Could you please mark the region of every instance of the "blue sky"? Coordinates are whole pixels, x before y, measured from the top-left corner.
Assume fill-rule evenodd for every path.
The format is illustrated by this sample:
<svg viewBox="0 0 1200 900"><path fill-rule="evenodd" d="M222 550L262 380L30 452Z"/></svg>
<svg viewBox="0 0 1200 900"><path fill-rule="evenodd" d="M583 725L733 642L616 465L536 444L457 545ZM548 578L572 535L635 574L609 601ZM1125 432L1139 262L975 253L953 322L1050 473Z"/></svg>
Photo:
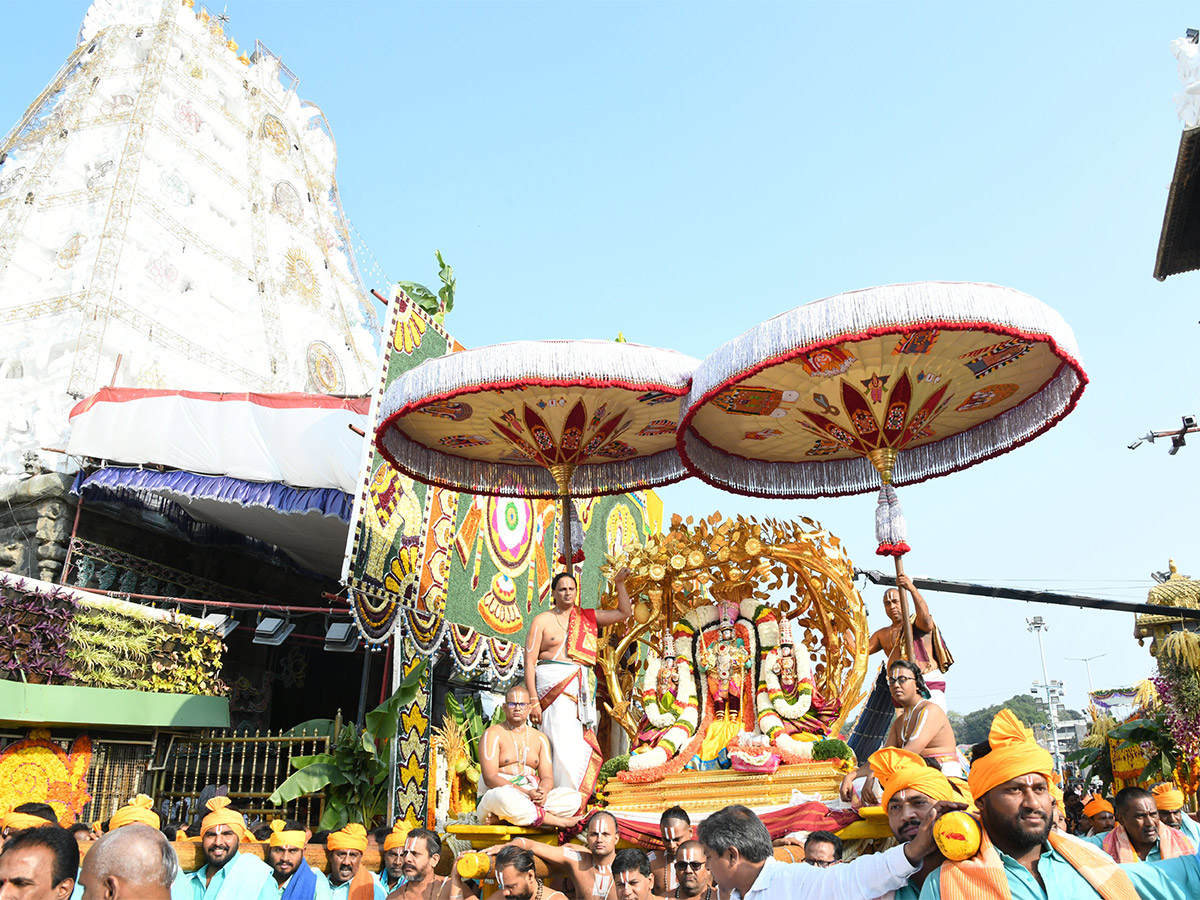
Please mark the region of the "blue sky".
<svg viewBox="0 0 1200 900"><path fill-rule="evenodd" d="M447 326L467 346L524 338L625 336L701 356L770 315L843 290L914 279L990 281L1018 288L1057 308L1075 329L1092 383L1074 415L1026 448L958 474L902 490L914 552L906 559L910 573L1141 600L1170 556L1200 578L1195 519L1200 442L1169 458L1162 444L1129 452L1130 439L1200 409L1195 395L1199 272L1156 283L1150 275L1180 132L1172 98L1179 88L1169 41L1200 21L1195 5L1180 3L319 3L234 0L228 32L246 48L259 38L300 77L299 93L324 109L339 146L338 176L345 210L390 279L436 282L435 247L455 266L460 292ZM950 706L965 712L1024 691L1043 674L1025 617L1044 615L1049 677L1066 681L1069 706L1084 705L1085 667L1064 658L1107 654L1091 664L1096 687L1125 685L1152 672L1150 655L1132 640L1132 616L933 594L929 599L958 661L950 676ZM7 46L0 56L0 126L12 125L70 52L87 3L0 1ZM883 567L873 553L873 497L782 503L738 498L692 481L660 492L670 512L814 516L843 538L860 566ZM883 622L878 588L867 589L872 625Z"/></svg>

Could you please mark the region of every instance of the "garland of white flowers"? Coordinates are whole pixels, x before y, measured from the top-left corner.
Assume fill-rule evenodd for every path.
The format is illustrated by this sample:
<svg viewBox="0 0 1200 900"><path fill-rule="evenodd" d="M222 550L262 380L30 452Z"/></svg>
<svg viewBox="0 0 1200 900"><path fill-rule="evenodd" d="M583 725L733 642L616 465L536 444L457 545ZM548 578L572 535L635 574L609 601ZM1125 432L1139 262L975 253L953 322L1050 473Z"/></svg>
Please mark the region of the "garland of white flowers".
<svg viewBox="0 0 1200 900"><path fill-rule="evenodd" d="M669 728L679 718L680 710L676 697L669 694L660 698L657 683L663 660L656 654L651 653L648 659L641 687L641 700L648 721L657 729ZM678 661L676 665L678 675Z"/></svg>
<svg viewBox="0 0 1200 900"><path fill-rule="evenodd" d="M794 720L804 717L811 707L812 694L811 671L806 660L798 656L793 656L797 665L797 701L787 700L787 693L782 687L779 676L775 670L779 657L779 650L773 649L767 655L764 665L765 681L770 703L783 717Z"/></svg>
<svg viewBox="0 0 1200 900"><path fill-rule="evenodd" d="M668 723L674 722L664 735L649 749L634 752L629 761L630 771L637 771L654 768L663 764L677 753L679 748L695 735L699 722L699 708L696 695L696 680L690 663L682 658L677 665L680 677L676 703L681 713L673 719L668 718Z"/></svg>

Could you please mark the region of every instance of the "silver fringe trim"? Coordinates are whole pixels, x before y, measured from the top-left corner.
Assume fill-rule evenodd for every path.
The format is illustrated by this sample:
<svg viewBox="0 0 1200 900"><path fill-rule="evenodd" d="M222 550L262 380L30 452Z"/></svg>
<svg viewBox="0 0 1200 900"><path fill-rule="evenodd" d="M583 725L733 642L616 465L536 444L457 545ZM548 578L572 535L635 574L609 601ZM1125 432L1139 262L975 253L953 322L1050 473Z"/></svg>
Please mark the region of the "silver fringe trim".
<svg viewBox="0 0 1200 900"><path fill-rule="evenodd" d="M897 486L909 485L960 469L1015 448L1035 437L1065 415L1084 384L1072 368L1064 367L1045 389L999 417L970 430L930 444L899 452L892 482ZM811 498L862 493L879 490L880 477L870 462L863 458L795 463L753 461L730 456L699 439L690 430L684 439L684 453L693 472L706 482L737 493L776 498Z"/></svg>
<svg viewBox="0 0 1200 900"><path fill-rule="evenodd" d="M706 393L767 360L800 348L882 328L905 326L915 329L938 322L990 322L1029 334L1047 335L1056 344L1065 364L1042 390L1006 413L960 434L900 452L892 481L897 486L912 484L975 464L1028 442L1068 413L1082 392L1085 382L1074 334L1058 313L1029 295L1008 288L978 284L920 283L889 286L844 294L794 309L763 323L719 348L696 369L685 405L688 409ZM738 493L781 498L809 498L863 493L879 489L879 475L866 458L785 463L745 460L708 445L689 428L680 444L690 471L711 484Z"/></svg>
<svg viewBox="0 0 1200 900"><path fill-rule="evenodd" d="M1014 289L989 284L920 282L885 286L840 294L792 309L758 325L717 349L696 367L682 414L709 391L765 360L799 349L878 329L902 327L913 331L936 322L990 322L1026 333L1046 335L1056 343L1060 351L1082 364L1073 330L1056 311L1035 298Z"/></svg>
<svg viewBox="0 0 1200 900"><path fill-rule="evenodd" d="M647 390L668 388L685 392L697 360L675 351L627 343L585 340L573 341L515 342L478 348L431 359L398 377L388 388L380 405L379 422L385 422L400 409L424 400L495 383L547 380L576 381L620 381L646 386ZM472 493L533 498L557 498L558 488L549 472L541 467L472 460L435 451L409 439L393 425L376 432L377 446L401 471L422 482ZM652 456L628 460L579 465L570 484L574 496L585 497L622 493L681 481L688 474L675 449L668 449Z"/></svg>

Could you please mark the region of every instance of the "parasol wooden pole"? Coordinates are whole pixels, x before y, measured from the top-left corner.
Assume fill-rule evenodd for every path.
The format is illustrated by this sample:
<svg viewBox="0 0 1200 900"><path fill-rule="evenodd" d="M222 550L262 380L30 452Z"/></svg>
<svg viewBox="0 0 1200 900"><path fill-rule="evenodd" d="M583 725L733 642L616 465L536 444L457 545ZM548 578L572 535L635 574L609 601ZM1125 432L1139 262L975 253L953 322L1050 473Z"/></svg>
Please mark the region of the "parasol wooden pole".
<svg viewBox="0 0 1200 900"><path fill-rule="evenodd" d="M900 601L902 621L902 646L903 658L911 662L916 663L913 650L913 631L907 590L900 585L900 576L905 574L901 555L894 558L897 580L897 590Z"/></svg>
<svg viewBox="0 0 1200 900"><path fill-rule="evenodd" d="M571 506L570 483L575 467L574 463L562 463L548 467L559 489L560 511L560 526L563 531L563 544L565 560L565 571L574 577L573 558L574 549L571 544Z"/></svg>

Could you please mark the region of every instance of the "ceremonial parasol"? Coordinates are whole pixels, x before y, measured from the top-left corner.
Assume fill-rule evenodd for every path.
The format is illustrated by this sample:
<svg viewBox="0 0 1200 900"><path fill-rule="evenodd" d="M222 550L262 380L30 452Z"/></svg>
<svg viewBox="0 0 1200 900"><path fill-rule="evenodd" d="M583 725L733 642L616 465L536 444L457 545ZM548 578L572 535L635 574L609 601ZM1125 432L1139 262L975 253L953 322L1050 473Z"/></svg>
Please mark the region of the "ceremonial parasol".
<svg viewBox="0 0 1200 900"><path fill-rule="evenodd" d="M1074 407L1087 382L1072 331L1059 314L1035 298L1015 290L988 284L927 282L886 286L841 294L793 309L761 324L722 346L696 368L678 435L678 448L689 471L709 483L736 493L778 498L836 496L880 490L875 522L880 554L894 556L898 576L904 573L901 557L909 548L894 485L911 484L959 470L1022 445L1054 425ZM912 660L912 637L905 591L900 589L906 658Z"/></svg>
<svg viewBox="0 0 1200 900"><path fill-rule="evenodd" d="M397 469L422 482L470 493L523 498L557 498L562 504L563 562L569 566L578 561L571 535L571 496L591 497L665 485L688 477L674 446L680 406L697 360L677 352L624 342L580 341L508 342L432 358L397 378L384 395L376 437L378 449Z"/></svg>

